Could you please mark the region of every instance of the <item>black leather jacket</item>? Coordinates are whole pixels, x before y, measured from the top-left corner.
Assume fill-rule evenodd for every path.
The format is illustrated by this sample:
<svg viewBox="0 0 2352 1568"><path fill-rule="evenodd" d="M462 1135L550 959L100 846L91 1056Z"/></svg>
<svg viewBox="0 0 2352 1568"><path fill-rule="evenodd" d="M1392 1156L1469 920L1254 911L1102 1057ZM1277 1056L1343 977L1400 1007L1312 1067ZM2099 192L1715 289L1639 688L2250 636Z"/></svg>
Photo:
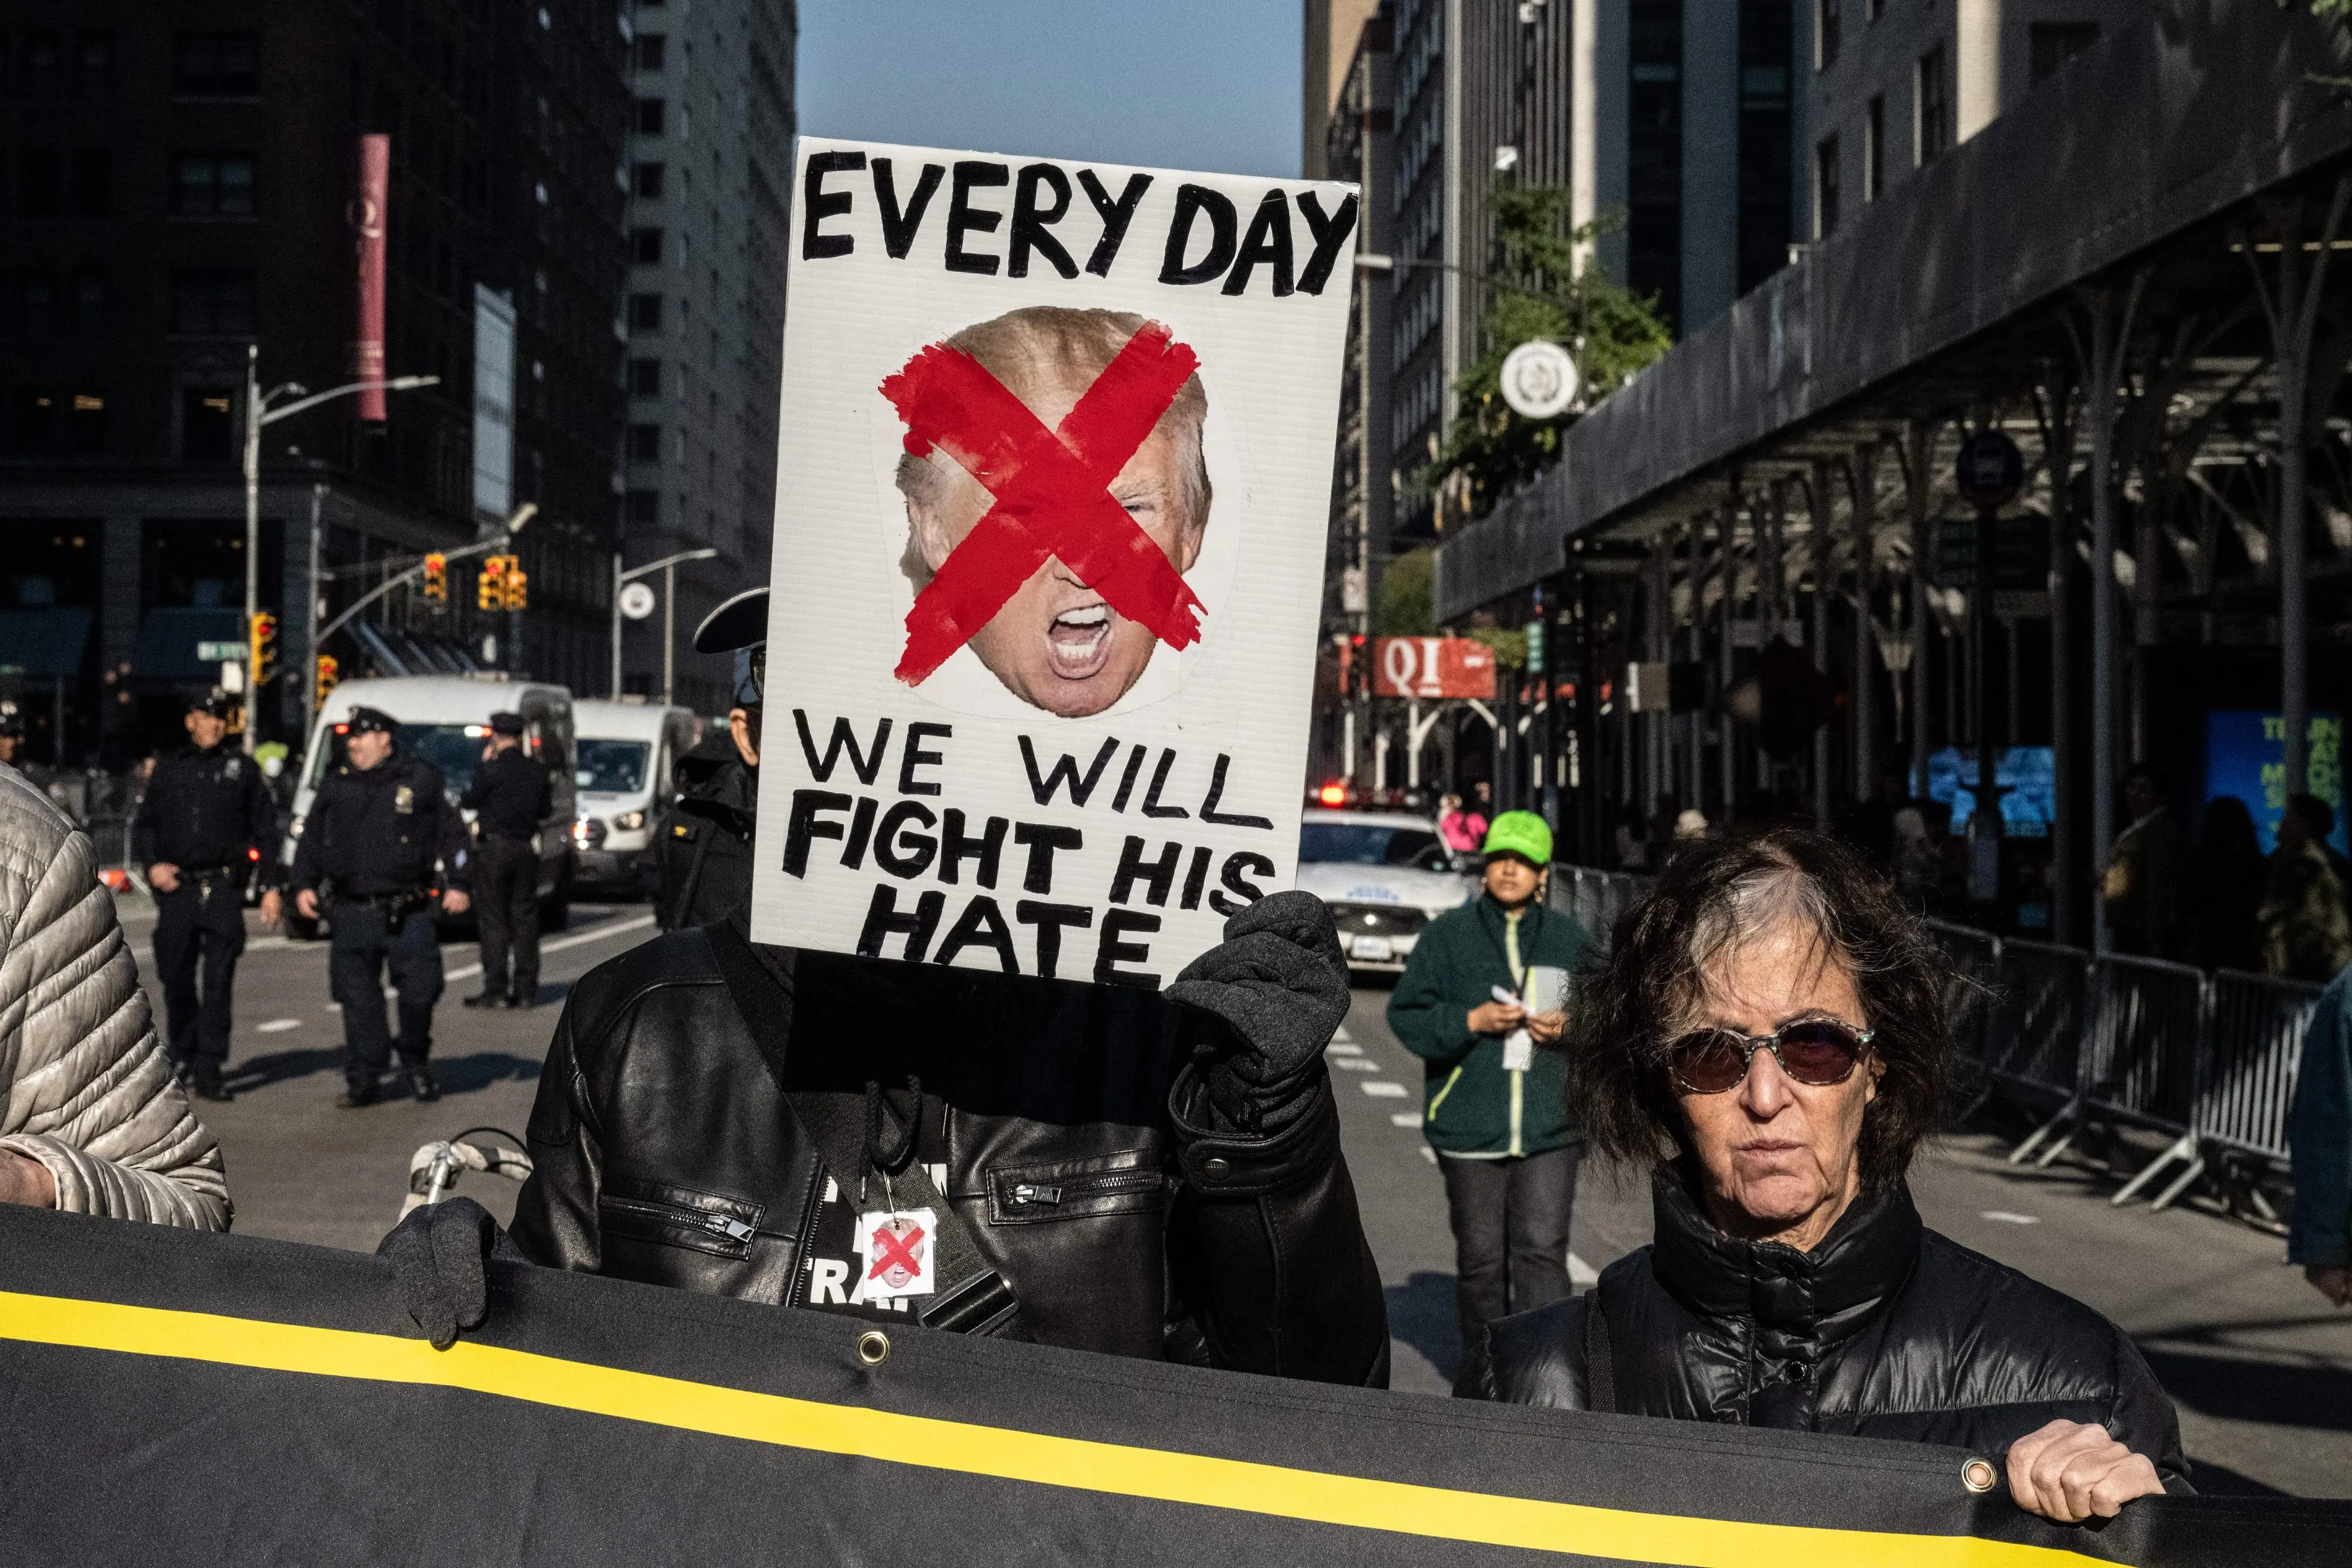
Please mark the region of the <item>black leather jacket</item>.
<svg viewBox="0 0 2352 1568"><path fill-rule="evenodd" d="M511 1235L534 1262L762 1301L880 1313L844 1300L838 1221L830 1245L824 1218L848 1204L785 1094L844 1095L862 1110L866 1080L898 1087L893 1110L909 1112L908 1077L919 1080L919 1156L988 1261L1014 1290L1027 1336L1045 1343L1334 1382L1385 1385L1388 1340L1383 1297L1339 1145L1338 1113L1319 1058L1307 1109L1268 1136L1219 1135L1192 1064L1193 1048L1224 1022L1147 992L765 948L764 982L743 972L754 951L736 923L676 931L602 965L575 985L558 1024L528 1131L536 1169L520 1197Z"/></svg>
<svg viewBox="0 0 2352 1568"><path fill-rule="evenodd" d="M1655 1241L1611 1265L1592 1292L1496 1322L1465 1364L1458 1395L1573 1409L1592 1406L1584 1315L1597 1299L1605 1322L1617 1412L1950 1445L1993 1457L2054 1418L2103 1425L2126 1446L2153 1459L2169 1491L2187 1492L2187 1469L2173 1406L2130 1338L2090 1308L1924 1228L1906 1187L1855 1204L1813 1252L1727 1238L1707 1221L1678 1169L1664 1168L1654 1183Z"/></svg>

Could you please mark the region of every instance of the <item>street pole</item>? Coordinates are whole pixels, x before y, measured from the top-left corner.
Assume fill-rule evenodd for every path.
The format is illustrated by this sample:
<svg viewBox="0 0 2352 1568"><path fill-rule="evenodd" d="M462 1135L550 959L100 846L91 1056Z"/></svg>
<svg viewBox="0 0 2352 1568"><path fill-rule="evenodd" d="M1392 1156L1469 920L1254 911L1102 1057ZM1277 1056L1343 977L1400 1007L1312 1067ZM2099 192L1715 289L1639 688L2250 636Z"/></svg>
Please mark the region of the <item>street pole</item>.
<svg viewBox="0 0 2352 1568"><path fill-rule="evenodd" d="M716 548L708 547L678 552L632 570L623 570L621 554L614 555L614 578L612 639L614 698L621 695L621 591L626 584L658 571L664 573L664 610L663 700L666 706L673 700L675 643L675 570L680 563L712 559L720 553Z"/></svg>
<svg viewBox="0 0 2352 1568"><path fill-rule="evenodd" d="M246 644L248 676L253 671L256 650L250 645L258 605L258 472L260 434L265 422L263 402L257 382L257 343L249 343L246 388L246 423L243 455L246 523L244 615L239 637ZM259 692L248 678L241 749L249 757L254 752L256 723Z"/></svg>
<svg viewBox="0 0 2352 1568"><path fill-rule="evenodd" d="M664 567L664 595L663 703L667 706L673 702L675 643L675 561Z"/></svg>
<svg viewBox="0 0 2352 1568"><path fill-rule="evenodd" d="M320 586L321 564L322 504L329 486L323 483L314 483L308 550L308 570L306 579L306 675L302 687L301 710L303 715L302 737L306 748L316 719L318 661L322 652L318 630L321 609Z"/></svg>
<svg viewBox="0 0 2352 1568"><path fill-rule="evenodd" d="M611 614L611 672L610 696L614 702L620 698L622 687L622 616L619 600L623 586L624 555L616 549L613 559L613 583Z"/></svg>

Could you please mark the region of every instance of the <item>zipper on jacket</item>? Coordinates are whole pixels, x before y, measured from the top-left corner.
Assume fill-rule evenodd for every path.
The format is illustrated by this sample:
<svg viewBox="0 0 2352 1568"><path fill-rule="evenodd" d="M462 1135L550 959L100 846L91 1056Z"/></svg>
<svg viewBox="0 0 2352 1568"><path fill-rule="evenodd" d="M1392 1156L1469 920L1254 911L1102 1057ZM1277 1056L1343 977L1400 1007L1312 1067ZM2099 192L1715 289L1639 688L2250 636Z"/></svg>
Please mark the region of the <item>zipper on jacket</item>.
<svg viewBox="0 0 2352 1568"><path fill-rule="evenodd" d="M600 1201L612 1208L648 1218L688 1229L698 1229L718 1238L740 1245L747 1245L756 1233L755 1228L731 1216L698 1211L689 1208L604 1195Z"/></svg>
<svg viewBox="0 0 2352 1568"><path fill-rule="evenodd" d="M1066 1203L1158 1187L1165 1180L1160 1171L1148 1169L1130 1169L1061 1178L1058 1182L1018 1182L1002 1188L1006 1207L1024 1211L1057 1207Z"/></svg>
<svg viewBox="0 0 2352 1568"><path fill-rule="evenodd" d="M799 1223L794 1231L796 1264L792 1272L792 1282L785 1291L783 1304L789 1306L808 1306L814 1254L811 1249L814 1239L816 1221L829 1178L820 1161L806 1185L806 1193Z"/></svg>
<svg viewBox="0 0 2352 1568"><path fill-rule="evenodd" d="M1456 1065L1436 1095L1430 1101L1425 1118L1427 1122L1433 1124L1439 1108L1461 1077L1464 1070L1463 1066Z"/></svg>

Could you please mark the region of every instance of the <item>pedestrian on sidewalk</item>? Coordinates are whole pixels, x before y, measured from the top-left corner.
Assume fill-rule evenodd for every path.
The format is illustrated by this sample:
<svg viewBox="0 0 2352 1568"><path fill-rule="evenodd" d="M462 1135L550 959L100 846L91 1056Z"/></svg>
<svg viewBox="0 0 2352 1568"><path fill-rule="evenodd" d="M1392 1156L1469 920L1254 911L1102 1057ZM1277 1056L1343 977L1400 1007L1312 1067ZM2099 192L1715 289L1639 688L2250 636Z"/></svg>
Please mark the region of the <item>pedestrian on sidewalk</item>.
<svg viewBox="0 0 2352 1568"><path fill-rule="evenodd" d="M523 748L524 721L520 712L499 712L490 716L490 736L476 776L459 801L460 809L476 810L473 890L483 970L483 990L463 1001L467 1008L529 1008L535 1004L540 964L539 851L535 841L552 798L547 768Z"/></svg>
<svg viewBox="0 0 2352 1568"><path fill-rule="evenodd" d="M1476 812L1465 809L1462 797L1457 793L1449 792L1441 799L1438 831L1448 850L1457 853L1473 853L1479 849L1487 828L1486 818Z"/></svg>
<svg viewBox="0 0 2352 1568"><path fill-rule="evenodd" d="M2158 779L2145 767L2133 768L2124 783L2124 801L2130 824L2117 836L2101 876L2106 919L2117 953L2168 959L2174 957L2182 857L2182 835L2167 812Z"/></svg>
<svg viewBox="0 0 2352 1568"><path fill-rule="evenodd" d="M2326 852L2325 838L2332 824L2333 808L2307 793L2290 796L2277 827L2277 848L2270 858L2269 874L2258 918L2262 932L2264 973L2326 984L2352 959L2352 919L2347 919L2346 891Z"/></svg>
<svg viewBox="0 0 2352 1568"><path fill-rule="evenodd" d="M1549 826L1535 813L1513 810L1496 817L1482 845L1486 862L1481 894L1423 929L1387 1009L1388 1022L1401 1041L1425 1062L1423 1128L1444 1177L1457 1255L1457 1308L1466 1345L1493 1320L1568 1294L1567 1256L1581 1139L1565 1112L1565 1063L1555 1048L1568 1024L1561 998L1566 976L1586 960L1591 944L1573 919L1544 906L1542 895L1553 846Z"/></svg>
<svg viewBox="0 0 2352 1568"><path fill-rule="evenodd" d="M2352 1304L2352 968L2346 968L2330 981L2317 1000L2304 1039L2291 1126L2291 1167L2294 1198L2289 1218L2289 1261L2302 1265L2308 1281L2339 1309Z"/></svg>
<svg viewBox="0 0 2352 1568"><path fill-rule="evenodd" d="M195 1117L156 1038L145 997L110 892L98 882L92 843L14 768L0 763L0 1202L127 1220L226 1230L232 1212L216 1139Z"/></svg>
<svg viewBox="0 0 2352 1568"><path fill-rule="evenodd" d="M235 974L246 943L244 904L248 877L257 878L262 888L259 911L264 924L275 925L281 916L275 802L254 759L225 742L236 701L217 688L190 703L184 718L190 744L162 758L131 824L132 859L144 868L158 909L153 945L159 979L164 990L169 1058L180 1084L206 1101L234 1098L223 1079L230 1046Z"/></svg>
<svg viewBox="0 0 2352 1568"><path fill-rule="evenodd" d="M416 1100L436 1101L439 1093L429 1067L432 1014L446 983L433 914L436 886L441 908L455 915L468 908L469 847L463 821L446 800L441 773L428 762L394 756L396 720L381 710L361 706L340 726L345 757L322 779L306 820L291 873L298 912L310 920L327 915L331 927L331 992L341 1006L345 1039L347 1091L337 1103L348 1109L375 1104L394 1048L381 988L387 966L398 997L398 1061Z"/></svg>
<svg viewBox="0 0 2352 1568"><path fill-rule="evenodd" d="M2207 802L2189 880L2195 895L2187 912L2191 961L2203 967L2259 970L2262 959L2258 915L2269 871L2250 810L2241 799L2224 794Z"/></svg>

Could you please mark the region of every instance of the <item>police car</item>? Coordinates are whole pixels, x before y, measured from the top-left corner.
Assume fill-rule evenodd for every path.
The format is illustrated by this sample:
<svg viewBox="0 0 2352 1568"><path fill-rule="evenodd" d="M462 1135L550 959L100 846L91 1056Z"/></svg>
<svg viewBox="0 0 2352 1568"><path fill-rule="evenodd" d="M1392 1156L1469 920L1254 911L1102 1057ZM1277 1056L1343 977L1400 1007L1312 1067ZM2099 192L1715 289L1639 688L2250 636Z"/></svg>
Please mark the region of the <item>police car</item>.
<svg viewBox="0 0 2352 1568"><path fill-rule="evenodd" d="M1303 814L1297 885L1320 897L1331 910L1351 970L1401 972L1425 925L1466 901L1475 893L1476 880L1445 847L1431 820L1405 812L1310 809Z"/></svg>

